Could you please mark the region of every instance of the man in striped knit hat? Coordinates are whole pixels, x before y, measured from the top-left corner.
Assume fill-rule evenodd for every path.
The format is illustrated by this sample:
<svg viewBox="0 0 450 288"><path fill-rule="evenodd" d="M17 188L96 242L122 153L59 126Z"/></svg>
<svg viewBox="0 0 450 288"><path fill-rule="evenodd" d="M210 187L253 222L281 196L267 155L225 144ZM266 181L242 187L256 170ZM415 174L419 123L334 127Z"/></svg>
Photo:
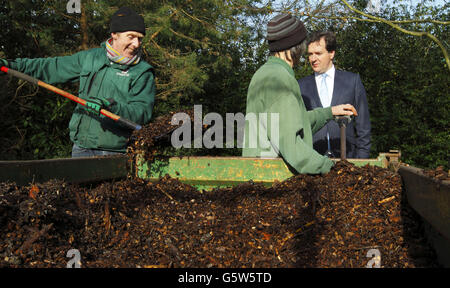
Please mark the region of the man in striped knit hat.
<svg viewBox="0 0 450 288"><path fill-rule="evenodd" d="M111 37L98 48L82 51L70 56L31 59L19 58L12 60L0 59L0 64L30 75L50 84L62 83L70 81L79 81L79 97L87 101L86 107L78 104L75 109L69 124L70 136L73 143L72 152L72 157L82 157L99 156L125 153L132 131L127 128L120 126L112 120L100 114L102 108L141 125L147 124L151 119L155 95L154 68L141 58L141 43L145 33L144 19L130 8L122 7L113 14L110 24Z"/></svg>
<svg viewBox="0 0 450 288"><path fill-rule="evenodd" d="M346 104L307 111L302 99L299 86L295 77L293 68L299 61L301 55L305 53L307 32L302 22L289 14L280 14L271 19L267 26L267 38L270 52L270 56L265 64L259 68L253 76L248 89L246 111L247 115L255 115L257 119L253 124L248 121L245 128L243 153L243 157L265 157L269 158L282 157L290 168L299 173L318 174L329 172L334 163L329 158L321 155L313 149L312 140L312 135L336 115L357 115L356 111L352 105Z"/></svg>

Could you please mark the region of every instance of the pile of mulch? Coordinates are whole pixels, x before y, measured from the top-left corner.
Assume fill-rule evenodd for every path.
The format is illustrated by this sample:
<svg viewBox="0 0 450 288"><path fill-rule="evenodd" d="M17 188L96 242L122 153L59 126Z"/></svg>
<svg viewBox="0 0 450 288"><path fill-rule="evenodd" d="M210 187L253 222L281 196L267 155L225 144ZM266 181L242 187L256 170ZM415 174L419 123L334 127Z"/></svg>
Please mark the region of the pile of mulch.
<svg viewBox="0 0 450 288"><path fill-rule="evenodd" d="M82 267L323 267L366 267L367 263L374 260L370 250L378 248L381 267L437 267L435 253L426 242L420 218L407 204L403 194L400 176L386 169L371 166L357 167L344 160L338 163L326 176L298 175L268 187L252 182L245 183L235 187L201 191L167 176L154 183L139 179L133 179L82 186L53 181L46 183L20 187L10 183L0 183L0 267L65 267L69 259L65 254L71 249L79 249L81 256Z"/></svg>
<svg viewBox="0 0 450 288"><path fill-rule="evenodd" d="M158 144L170 142L171 132L172 132L183 125L183 118L177 119L184 114L188 115L192 124L194 117L194 109L189 110L183 110L175 112L170 112L155 119L148 124L143 126L141 130L135 130L131 136L129 145L127 151L127 153L132 160L137 155L141 155L149 160L158 152ZM178 123L182 122L177 125L172 125L172 123Z"/></svg>
<svg viewBox="0 0 450 288"><path fill-rule="evenodd" d="M423 172L425 176L441 181L450 181L450 175L449 171L445 171L443 166L439 166L435 169L425 169Z"/></svg>

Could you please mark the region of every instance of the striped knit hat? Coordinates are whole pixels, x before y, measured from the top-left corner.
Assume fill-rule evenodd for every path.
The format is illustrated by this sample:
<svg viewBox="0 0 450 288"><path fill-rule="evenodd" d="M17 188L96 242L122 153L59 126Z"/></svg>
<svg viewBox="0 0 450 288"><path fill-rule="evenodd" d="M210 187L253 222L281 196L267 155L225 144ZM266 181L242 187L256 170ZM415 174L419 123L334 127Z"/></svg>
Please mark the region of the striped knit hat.
<svg viewBox="0 0 450 288"><path fill-rule="evenodd" d="M303 24L303 22L289 14L281 14L276 16L270 20L267 26L267 38L269 45L269 50L272 52L277 52L286 50L299 44L306 38L307 32Z"/></svg>

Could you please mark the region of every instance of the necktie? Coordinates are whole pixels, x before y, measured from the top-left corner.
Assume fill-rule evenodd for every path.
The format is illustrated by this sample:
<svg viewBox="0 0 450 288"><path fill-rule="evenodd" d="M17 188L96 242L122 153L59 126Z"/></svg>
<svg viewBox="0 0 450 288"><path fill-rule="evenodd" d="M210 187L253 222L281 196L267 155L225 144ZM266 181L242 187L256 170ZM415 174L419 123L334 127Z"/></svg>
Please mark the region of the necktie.
<svg viewBox="0 0 450 288"><path fill-rule="evenodd" d="M322 78L320 90L320 94L322 101L322 106L324 107L328 107L329 105L329 100L328 89L326 81L327 74L325 73L323 73L322 76Z"/></svg>
<svg viewBox="0 0 450 288"><path fill-rule="evenodd" d="M329 101L328 89L326 81L327 74L323 72L322 77L321 85L320 90L320 94L323 108L324 107L326 107L330 106ZM330 142L329 133L327 130L327 139L328 149L325 154L325 155L329 157L333 157L333 155L331 151L331 147Z"/></svg>

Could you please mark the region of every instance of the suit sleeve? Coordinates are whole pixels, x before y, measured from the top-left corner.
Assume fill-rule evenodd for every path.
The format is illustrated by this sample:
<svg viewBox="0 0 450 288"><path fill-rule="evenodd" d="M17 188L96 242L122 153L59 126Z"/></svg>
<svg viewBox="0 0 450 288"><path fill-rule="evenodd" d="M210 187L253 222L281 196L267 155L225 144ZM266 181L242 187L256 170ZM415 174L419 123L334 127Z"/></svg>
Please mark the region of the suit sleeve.
<svg viewBox="0 0 450 288"><path fill-rule="evenodd" d="M371 137L371 127L370 118L367 99L366 92L362 83L359 74L355 79L355 108L359 114L355 119L356 141L356 146L357 158L366 158L366 159L370 157Z"/></svg>

